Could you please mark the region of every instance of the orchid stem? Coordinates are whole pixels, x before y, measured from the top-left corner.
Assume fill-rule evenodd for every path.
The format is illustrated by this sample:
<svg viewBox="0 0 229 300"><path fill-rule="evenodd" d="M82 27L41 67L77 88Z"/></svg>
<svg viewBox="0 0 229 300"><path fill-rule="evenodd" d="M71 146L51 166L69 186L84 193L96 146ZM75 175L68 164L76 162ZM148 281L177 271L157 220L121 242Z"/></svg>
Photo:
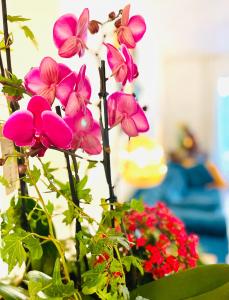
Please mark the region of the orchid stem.
<svg viewBox="0 0 229 300"><path fill-rule="evenodd" d="M112 183L111 170L110 153L109 132L108 120L107 103L107 96L108 94L106 90L106 84L105 61L101 59L101 64L99 68L100 80L100 89L99 96L101 100L100 105L100 122L101 130L103 145L103 162L106 179L108 185L109 193L109 199L108 199L111 204L115 203L117 200ZM114 210L114 206L112 204L111 206L111 210ZM114 227L114 218L112 221L112 227ZM103 111L103 115L102 117L102 113Z"/></svg>

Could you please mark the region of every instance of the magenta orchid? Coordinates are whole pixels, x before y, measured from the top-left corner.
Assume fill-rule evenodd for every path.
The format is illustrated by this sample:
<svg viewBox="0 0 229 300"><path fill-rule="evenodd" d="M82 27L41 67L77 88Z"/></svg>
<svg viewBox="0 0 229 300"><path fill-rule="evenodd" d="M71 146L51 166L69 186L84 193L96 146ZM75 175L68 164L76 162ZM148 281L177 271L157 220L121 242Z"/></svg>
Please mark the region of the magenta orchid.
<svg viewBox="0 0 229 300"><path fill-rule="evenodd" d="M80 110L84 108L89 102L91 95L91 87L90 83L88 79L85 75L86 69L86 65L83 65L80 69L78 76L75 72L75 85L73 90L70 94L70 95L66 94L66 97L61 99L62 104L65 108L65 114L70 116L74 115Z"/></svg>
<svg viewBox="0 0 229 300"><path fill-rule="evenodd" d="M55 113L51 111L51 107L47 100L40 96L33 96L28 103L27 110L21 110L13 113L6 122L3 128L3 135L7 138L13 141L18 146L30 146L42 151L38 152L39 157L44 154L45 150L51 146L53 146L64 149L69 149L70 145L72 141L72 131L60 116Z"/></svg>
<svg viewBox="0 0 229 300"><path fill-rule="evenodd" d="M78 20L73 14L66 14L62 16L55 22L53 30L53 37L55 44L58 49L58 54L62 57L69 58L77 54L81 57L84 54L86 46L87 34L89 19L89 11L86 7L81 14Z"/></svg>
<svg viewBox="0 0 229 300"><path fill-rule="evenodd" d="M145 115L142 109L132 94L128 94L121 92L116 92L109 96L107 103L108 107L108 111L109 125L112 127L120 123L123 130L129 137L137 136L139 132L145 132L149 129L149 125Z"/></svg>
<svg viewBox="0 0 229 300"><path fill-rule="evenodd" d="M125 86L127 79L130 83L131 82L138 76L138 70L136 64L134 64L133 59L131 55L125 46L122 47L122 53L112 45L108 43L107 44L103 44L107 47L107 57L108 63L112 71L112 74L117 82L121 82L123 86L124 84Z"/></svg>
<svg viewBox="0 0 229 300"><path fill-rule="evenodd" d="M118 28L117 33L118 40L120 44L124 44L126 47L131 48L135 48L137 42L142 39L142 38L145 33L146 29L146 25L144 20L142 16L138 15L132 16L129 20L129 17L130 5L128 5L123 9L121 21L121 26Z"/></svg>
<svg viewBox="0 0 229 300"><path fill-rule="evenodd" d="M46 57L42 59L39 67L32 68L29 73L25 77L25 86L27 91L33 95L39 95L44 97L51 105L56 97L61 100L69 96L74 86L75 82L75 75L66 65L58 63L50 57Z"/></svg>
<svg viewBox="0 0 229 300"><path fill-rule="evenodd" d="M99 124L94 120L91 113L89 109L85 108L84 112L83 110L82 110L78 112L73 116L66 116L64 119L65 121L73 131L73 138L71 146L72 149L76 149L81 148L86 152L89 154L94 155L99 154L102 150L101 142L100 141L101 137L101 133Z"/></svg>

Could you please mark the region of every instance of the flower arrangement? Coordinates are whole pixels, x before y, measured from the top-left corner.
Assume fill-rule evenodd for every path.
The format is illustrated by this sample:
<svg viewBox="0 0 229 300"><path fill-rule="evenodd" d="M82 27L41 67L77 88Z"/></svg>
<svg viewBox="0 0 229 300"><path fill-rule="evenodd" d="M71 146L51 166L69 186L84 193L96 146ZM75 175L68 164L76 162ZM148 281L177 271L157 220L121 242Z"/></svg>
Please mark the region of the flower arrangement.
<svg viewBox="0 0 229 300"><path fill-rule="evenodd" d="M4 142L11 143L10 151L4 152L0 161L6 169L8 162L16 159L18 171L19 190L14 193L8 209L1 213L1 258L7 265L10 273L16 266L23 267L20 278L13 282L8 279L0 282L0 295L5 299L104 299L108 300L123 299L135 299L135 295L146 296L139 286L138 276L144 277L144 270L166 286L168 277L174 282L173 289L179 286L179 277L173 275L159 279L164 276L195 265L198 258L196 251L197 239L195 235L187 235L183 224L171 214L164 205L159 204L154 208L145 207L145 211L140 213L141 203L135 200L122 204L117 201L111 175L109 131L115 126L120 125L124 133L130 138L148 130L149 124L142 108L134 95L125 92L125 84L134 80L138 75L138 69L130 52L144 36L146 29L144 18L138 15L130 16L130 5L127 5L117 13L111 12L104 22L90 19L87 7L77 18L74 14L65 14L56 21L53 28L53 40L62 61L73 58L78 59L92 52L98 64L98 75L100 82L97 101L91 99L92 89L87 73L88 66L83 64L79 70L72 70L65 64L47 56L42 59L39 66L28 71L23 81L12 72L11 55L12 33L8 33L8 22L19 23L26 36L37 46L35 38L29 27L21 24L29 20L21 16L11 16L7 14L6 0L2 0L3 38L2 42L6 57L6 67L0 54L0 82L8 103L10 116L3 125L1 143L3 149ZM107 185L108 195L100 200L103 212L100 223L84 211L82 205L90 204L92 199L91 192L87 185L88 175L80 178L78 168L82 160L88 161L88 169L103 164ZM71 224L74 228L74 233L70 241L58 239L53 221L56 213L54 205L49 199L50 192L67 206L60 213L63 226ZM106 35L98 50L90 51L87 44L89 32L96 35L106 23L113 24L112 30L120 46L115 47ZM57 177L52 162L44 162L43 158L48 150L62 152L66 163L66 181L62 182ZM106 82L113 79L119 86L108 96ZM160 297L161 289L157 289L157 285L153 284L148 290L150 299L153 293ZM182 272L182 278L190 277L195 279L201 270L196 273ZM11 184L6 177L1 177L1 183L7 187ZM99 118L94 117L91 107L97 107ZM27 105L25 109L19 109L24 96ZM101 47L106 49L106 62L100 51ZM90 155L97 155L101 153L102 159L91 159ZM186 298L193 296L192 292L187 288ZM226 276L221 276L217 282L225 282ZM106 75L106 66L110 67L110 77ZM202 281L203 290L210 283ZM74 246L69 251L67 242ZM181 299L179 292L174 300ZM144 254L140 257L136 251L140 251ZM221 272L214 268L210 272Z"/></svg>

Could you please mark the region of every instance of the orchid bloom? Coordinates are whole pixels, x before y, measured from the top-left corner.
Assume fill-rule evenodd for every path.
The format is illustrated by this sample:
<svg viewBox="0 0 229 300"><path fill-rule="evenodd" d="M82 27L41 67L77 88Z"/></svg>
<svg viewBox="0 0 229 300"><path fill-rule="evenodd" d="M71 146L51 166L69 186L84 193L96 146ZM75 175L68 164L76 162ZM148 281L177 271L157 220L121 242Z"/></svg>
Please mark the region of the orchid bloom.
<svg viewBox="0 0 229 300"><path fill-rule="evenodd" d="M62 16L55 22L53 30L53 37L55 44L58 49L58 54L62 57L69 58L77 54L81 57L85 52L87 36L87 32L89 21L89 11L86 7L81 14L78 20L73 14L66 14Z"/></svg>
<svg viewBox="0 0 229 300"><path fill-rule="evenodd" d="M135 48L137 42L142 38L145 33L146 29L146 25L144 20L142 16L138 15L132 16L129 20L129 17L130 5L128 5L123 9L121 21L121 26L118 28L117 33L118 40L120 44L124 44L128 48Z"/></svg>
<svg viewBox="0 0 229 300"><path fill-rule="evenodd" d="M54 60L50 57L46 57L42 59L39 67L32 68L29 72L25 77L25 86L27 91L34 95L38 95L44 97L51 105L56 97L61 100L62 98L66 98L71 92L74 86L75 78L74 74L67 66L63 64L59 64Z"/></svg>
<svg viewBox="0 0 229 300"><path fill-rule="evenodd" d="M33 96L28 103L27 110L23 110L14 112L9 118L6 122L3 128L3 135L7 138L13 141L18 146L30 146L42 151L38 151L38 156L43 156L45 150L51 146L64 149L69 149L72 139L72 131L60 116L55 113L51 111L51 107L47 100L40 96Z"/></svg>
<svg viewBox="0 0 229 300"><path fill-rule="evenodd" d="M149 125L145 115L142 109L132 94L128 94L121 92L116 92L109 96L107 103L108 111L109 125L112 127L120 123L123 130L128 136L132 137L137 136L139 132L145 132L149 129Z"/></svg>
<svg viewBox="0 0 229 300"><path fill-rule="evenodd" d="M100 141L101 135L100 128L99 124L95 121L94 120L90 111L86 108L84 111L82 110L78 112L73 116L66 116L64 119L65 121L69 126L72 130L73 134L73 138L71 146L71 149L76 149L81 148L86 152L89 154L94 155L99 154L102 150L101 142Z"/></svg>
<svg viewBox="0 0 229 300"><path fill-rule="evenodd" d="M84 108L89 102L91 95L91 87L90 83L88 79L85 75L86 69L86 65L83 65L80 69L78 76L75 72L75 86L73 90L70 95L65 94L68 97L62 98L61 102L62 104L65 108L65 114L70 116L74 115L80 110Z"/></svg>
<svg viewBox="0 0 229 300"><path fill-rule="evenodd" d="M120 51L110 44L108 42L107 44L103 44L107 47L107 57L108 63L112 71L112 75L114 76L116 81L122 83L122 85L125 85L126 81L132 82L134 78L138 77L138 70L136 64L134 64L133 59L129 52L125 46L122 47L122 53L121 55Z"/></svg>

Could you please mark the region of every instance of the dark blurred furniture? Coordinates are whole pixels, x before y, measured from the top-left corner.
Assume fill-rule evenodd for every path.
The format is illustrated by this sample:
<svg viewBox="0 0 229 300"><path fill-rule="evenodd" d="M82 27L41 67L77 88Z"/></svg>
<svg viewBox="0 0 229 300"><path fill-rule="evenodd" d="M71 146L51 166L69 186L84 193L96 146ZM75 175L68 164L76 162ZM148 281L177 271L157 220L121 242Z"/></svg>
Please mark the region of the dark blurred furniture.
<svg viewBox="0 0 229 300"><path fill-rule="evenodd" d="M197 233L200 238L200 243L203 250L208 253L211 253L217 256L218 262L224 262L228 251L228 242L225 216L222 208L223 194L219 188L208 187L213 183L214 179L208 171L204 164L197 164L189 168L184 167L178 163L172 162L168 164L168 171L164 180L159 186L146 189L137 190L133 196L135 198L142 198L147 205L152 205L159 200L165 202L172 210L186 225L188 231Z"/></svg>

